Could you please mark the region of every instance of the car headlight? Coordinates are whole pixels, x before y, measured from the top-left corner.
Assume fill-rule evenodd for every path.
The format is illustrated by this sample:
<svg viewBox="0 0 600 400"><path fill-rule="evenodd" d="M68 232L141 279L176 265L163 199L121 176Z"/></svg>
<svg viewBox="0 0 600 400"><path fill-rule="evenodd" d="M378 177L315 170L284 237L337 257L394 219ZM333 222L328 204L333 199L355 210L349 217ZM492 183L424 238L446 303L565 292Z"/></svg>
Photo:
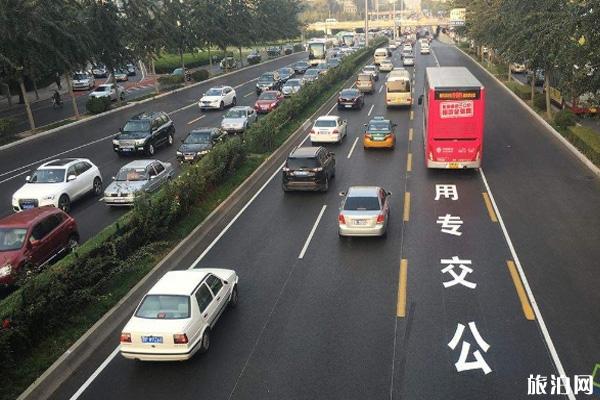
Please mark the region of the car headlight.
<svg viewBox="0 0 600 400"><path fill-rule="evenodd" d="M129 192L131 193L122 194L126 197L131 198L135 197L135 192Z"/></svg>
<svg viewBox="0 0 600 400"><path fill-rule="evenodd" d="M118 146L119 145L119 141L115 139L113 140L112 141L112 142L114 146Z"/></svg>
<svg viewBox="0 0 600 400"><path fill-rule="evenodd" d="M12 265L8 264L0 268L0 277L4 277L8 276L12 274Z"/></svg>
<svg viewBox="0 0 600 400"><path fill-rule="evenodd" d="M49 194L51 195L46 195L42 197L42 200L54 200L56 196L55 194Z"/></svg>
<svg viewBox="0 0 600 400"><path fill-rule="evenodd" d="M136 139L135 142L136 145L139 146L144 145L145 139Z"/></svg>
<svg viewBox="0 0 600 400"><path fill-rule="evenodd" d="M198 154L196 155L204 155L209 153L209 150L204 150L196 153Z"/></svg>
<svg viewBox="0 0 600 400"><path fill-rule="evenodd" d="M176 151L176 155L178 156L182 156L184 154L182 152L178 151Z"/></svg>

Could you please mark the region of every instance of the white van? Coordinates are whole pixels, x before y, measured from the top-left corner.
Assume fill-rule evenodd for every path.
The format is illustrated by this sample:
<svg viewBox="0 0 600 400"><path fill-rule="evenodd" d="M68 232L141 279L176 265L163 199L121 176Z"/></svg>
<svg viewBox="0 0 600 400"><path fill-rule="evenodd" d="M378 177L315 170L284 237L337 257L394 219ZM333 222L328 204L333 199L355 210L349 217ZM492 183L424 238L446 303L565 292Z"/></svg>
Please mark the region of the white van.
<svg viewBox="0 0 600 400"><path fill-rule="evenodd" d="M391 52L386 48L379 48L375 50L374 55L374 64L378 66L379 66L381 61L389 57L391 57Z"/></svg>

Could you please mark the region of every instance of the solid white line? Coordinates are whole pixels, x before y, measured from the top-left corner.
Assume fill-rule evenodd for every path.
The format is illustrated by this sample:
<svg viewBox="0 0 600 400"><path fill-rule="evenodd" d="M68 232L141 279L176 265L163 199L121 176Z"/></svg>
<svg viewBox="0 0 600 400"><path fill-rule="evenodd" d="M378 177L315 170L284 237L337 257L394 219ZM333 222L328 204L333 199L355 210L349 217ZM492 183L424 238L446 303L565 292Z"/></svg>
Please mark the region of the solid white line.
<svg viewBox="0 0 600 400"><path fill-rule="evenodd" d="M536 320L539 326L555 366L558 375L562 376L566 376L565 372L556 350L540 311L531 289L529 285L523 269L507 230L488 183L482 168L480 168L479 172L490 199L500 225L514 262L516 266L532 307L536 316ZM568 398L571 400L576 400L575 396L569 393Z"/></svg>
<svg viewBox="0 0 600 400"><path fill-rule="evenodd" d="M349 159L350 158L355 148L359 138L357 137L354 142L351 148L349 154L348 152L347 159Z"/></svg>
<svg viewBox="0 0 600 400"><path fill-rule="evenodd" d="M371 106L368 112L368 116L370 116L374 107L374 105L371 105Z"/></svg>
<svg viewBox="0 0 600 400"><path fill-rule="evenodd" d="M4 176L23 169L45 161L57 158L57 157L72 151L78 150L111 138L118 134L118 132L113 134L97 139L93 141L77 147L69 149L64 151L42 159L33 162L19 167L10 171L4 172L5 173L0 173L0 177Z"/></svg>
<svg viewBox="0 0 600 400"><path fill-rule="evenodd" d="M192 107L197 106L197 102L194 102L186 106L184 106L180 108L167 113L167 114L172 115L173 115L182 111L188 109Z"/></svg>
<svg viewBox="0 0 600 400"><path fill-rule="evenodd" d="M431 53L435 61L437 67L441 66L440 65L436 55L434 51L432 47L431 49Z"/></svg>
<svg viewBox="0 0 600 400"><path fill-rule="evenodd" d="M189 125L190 125L196 122L205 117L207 116L205 115L201 115L201 116L192 120L187 123Z"/></svg>
<svg viewBox="0 0 600 400"><path fill-rule="evenodd" d="M254 92L251 92L247 93L247 94L243 96L245 98L253 94L254 94Z"/></svg>
<svg viewBox="0 0 600 400"><path fill-rule="evenodd" d="M5 179L1 181L0 180L0 184L4 183L22 175L23 175L29 172L30 170L28 169L24 171L11 177Z"/></svg>
<svg viewBox="0 0 600 400"><path fill-rule="evenodd" d="M299 259L303 259L304 256L306 252L314 234L321 219L327 206L328 205L323 205L321 210L315 222L305 243L298 257Z"/></svg>
<svg viewBox="0 0 600 400"><path fill-rule="evenodd" d="M78 399L81 395L91 384L95 379L106 367L114 358L119 352L119 347L116 347L115 349L94 372L74 394L70 398L70 400L74 400Z"/></svg>

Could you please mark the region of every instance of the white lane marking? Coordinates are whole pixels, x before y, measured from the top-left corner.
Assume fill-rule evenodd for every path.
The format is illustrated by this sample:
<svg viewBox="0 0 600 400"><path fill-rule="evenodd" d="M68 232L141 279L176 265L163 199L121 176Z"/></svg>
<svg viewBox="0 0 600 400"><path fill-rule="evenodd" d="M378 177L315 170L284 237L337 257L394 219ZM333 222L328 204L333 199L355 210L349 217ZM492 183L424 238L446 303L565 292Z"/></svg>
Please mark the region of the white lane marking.
<svg viewBox="0 0 600 400"><path fill-rule="evenodd" d="M354 142L351 148L349 154L348 152L347 159L349 159L350 158L357 144L359 138L357 137L356 137Z"/></svg>
<svg viewBox="0 0 600 400"><path fill-rule="evenodd" d="M431 52L431 53L435 61L437 67L441 66L440 65L437 57L434 50L433 49L432 47Z"/></svg>
<svg viewBox="0 0 600 400"><path fill-rule="evenodd" d="M190 125L204 118L205 117L207 116L205 115L201 115L201 116L192 120L187 123L189 125Z"/></svg>
<svg viewBox="0 0 600 400"><path fill-rule="evenodd" d="M555 347L542 316L534 296L512 242L510 238L506 227L484 173L482 168L479 168L479 172L484 184L490 199L500 225L514 262L516 266L532 307L536 316L536 320L539 326L555 366L558 375L562 376L566 376L563 366L560 360ZM576 400L575 396L569 393L568 398L571 400Z"/></svg>
<svg viewBox="0 0 600 400"><path fill-rule="evenodd" d="M243 96L245 98L253 94L254 94L254 92L251 92L247 93L247 94Z"/></svg>
<svg viewBox="0 0 600 400"><path fill-rule="evenodd" d="M375 105L371 105L371 106L368 112L368 116L370 116L373 110L374 106Z"/></svg>
<svg viewBox="0 0 600 400"><path fill-rule="evenodd" d="M258 80L258 78L255 78L240 84L236 86L234 86L234 89L237 89L247 84Z"/></svg>
<svg viewBox="0 0 600 400"><path fill-rule="evenodd" d="M383 89L384 85L381 85L379 91L378 89L378 93L381 93Z"/></svg>
<svg viewBox="0 0 600 400"><path fill-rule="evenodd" d="M323 205L319 214L314 224L304 245L298 257L298 259L303 259L304 256L306 252L314 234L321 219L327 207L327 205Z"/></svg>
<svg viewBox="0 0 600 400"><path fill-rule="evenodd" d="M15 175L11 177L5 179L1 181L0 180L0 184L4 183L18 177L27 173L31 171L28 169Z"/></svg>
<svg viewBox="0 0 600 400"><path fill-rule="evenodd" d="M190 104L182 107L180 108L167 113L167 114L171 115L171 116L184 110L188 109L192 107L197 106L197 102L194 102Z"/></svg>
<svg viewBox="0 0 600 400"><path fill-rule="evenodd" d="M19 167L10 171L4 172L5 173L0 173L0 177L10 174L43 162L49 160L54 159L60 156L73 151L81 149L108 139L112 138L120 132L118 132L98 139L80 146L75 147L42 159L33 162Z"/></svg>
<svg viewBox="0 0 600 400"><path fill-rule="evenodd" d="M84 383L70 398L70 400L74 400L78 399L81 395L91 384L95 379L106 367L114 358L119 352L119 347L116 347L115 349L94 372Z"/></svg>

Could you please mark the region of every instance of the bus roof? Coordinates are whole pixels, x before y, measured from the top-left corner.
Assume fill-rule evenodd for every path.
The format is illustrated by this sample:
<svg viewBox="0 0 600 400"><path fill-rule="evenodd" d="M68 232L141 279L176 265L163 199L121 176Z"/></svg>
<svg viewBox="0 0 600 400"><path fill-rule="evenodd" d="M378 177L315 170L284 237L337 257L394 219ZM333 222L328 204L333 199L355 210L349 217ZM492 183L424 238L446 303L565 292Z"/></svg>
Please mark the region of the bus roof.
<svg viewBox="0 0 600 400"><path fill-rule="evenodd" d="M474 88L482 88L483 86L466 67L427 67L426 72L427 82L429 83L429 87L435 89L451 89Z"/></svg>

